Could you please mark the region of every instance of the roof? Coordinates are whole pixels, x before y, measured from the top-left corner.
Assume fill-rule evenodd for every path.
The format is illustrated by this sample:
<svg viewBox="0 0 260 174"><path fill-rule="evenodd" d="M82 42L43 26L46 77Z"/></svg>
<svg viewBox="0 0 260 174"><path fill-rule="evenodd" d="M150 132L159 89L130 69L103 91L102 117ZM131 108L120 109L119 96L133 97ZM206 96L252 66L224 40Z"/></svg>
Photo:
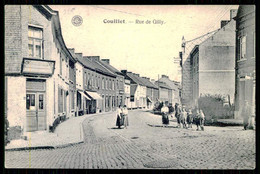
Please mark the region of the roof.
<svg viewBox="0 0 260 174"><path fill-rule="evenodd" d="M146 86L146 84L139 78L141 77L137 77L139 76L132 74L134 73L127 72L127 76L131 79L131 82L133 82L139 85Z"/></svg>
<svg viewBox="0 0 260 174"><path fill-rule="evenodd" d="M117 75L103 66L102 65L100 61L94 60L90 60L89 61L93 63L91 64L94 64L96 70L99 71L100 71L107 74L115 77Z"/></svg>
<svg viewBox="0 0 260 174"><path fill-rule="evenodd" d="M239 19L244 16L251 13L255 12L255 6L253 5L239 5L239 6L236 17L235 18L236 20Z"/></svg>
<svg viewBox="0 0 260 174"><path fill-rule="evenodd" d="M160 81L159 82L159 86L160 88L173 89L165 83ZM156 81L155 84L158 85L158 81Z"/></svg>
<svg viewBox="0 0 260 174"><path fill-rule="evenodd" d="M42 6L36 5L35 7L39 9L45 9L47 13L48 10L48 14L51 15L53 23L54 23L55 31L55 32L57 39L61 45L64 49L63 49L69 58L71 60L75 63L76 61L73 56L72 56L65 43L62 35L60 20L59 16L59 12L51 9L49 6L45 5L40 5Z"/></svg>
<svg viewBox="0 0 260 174"><path fill-rule="evenodd" d="M141 77L141 79L145 84L146 86L151 88L158 89L158 88L159 87L154 84L149 80L143 77Z"/></svg>
<svg viewBox="0 0 260 174"><path fill-rule="evenodd" d="M124 76L123 75L119 70L118 70L111 65L106 62L105 62L101 60L102 61L99 61L101 64L111 71L116 74Z"/></svg>
<svg viewBox="0 0 260 174"><path fill-rule="evenodd" d="M170 88L175 90L179 88L180 86L177 82L173 81L168 78L162 78L158 79L162 82L165 82Z"/></svg>
<svg viewBox="0 0 260 174"><path fill-rule="evenodd" d="M185 42L185 51L183 55L183 58L186 59L190 54L193 49L196 45L199 45L206 40L216 33L219 29L217 30L215 30L211 32L205 34L199 37Z"/></svg>
<svg viewBox="0 0 260 174"><path fill-rule="evenodd" d="M84 57L78 56L80 55L75 54L76 57L79 62L83 64L83 66L93 71L96 71L102 74L114 77L116 77L114 73L113 75L113 73L109 71L98 63L99 62L93 61L92 61L89 59Z"/></svg>

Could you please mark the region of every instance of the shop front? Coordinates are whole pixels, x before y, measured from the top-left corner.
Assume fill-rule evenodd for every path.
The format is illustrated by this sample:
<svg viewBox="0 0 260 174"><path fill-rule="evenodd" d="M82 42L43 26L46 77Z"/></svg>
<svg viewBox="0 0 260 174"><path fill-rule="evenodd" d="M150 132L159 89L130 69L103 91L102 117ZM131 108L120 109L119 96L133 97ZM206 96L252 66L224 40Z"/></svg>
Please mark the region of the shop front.
<svg viewBox="0 0 260 174"><path fill-rule="evenodd" d="M87 114L90 114L97 113L101 112L102 108L102 98L97 92L89 91L85 91L85 94L92 100L87 100L86 104Z"/></svg>
<svg viewBox="0 0 260 174"><path fill-rule="evenodd" d="M47 102L49 98L48 99L47 95L51 95L48 89L49 84L52 82L52 76L54 69L54 61L42 60L36 59L24 58L22 65L22 74L24 75L25 81L26 95L25 99L26 105L26 113L25 124L24 128L25 132L42 131L48 130L48 112L51 112L51 103Z"/></svg>

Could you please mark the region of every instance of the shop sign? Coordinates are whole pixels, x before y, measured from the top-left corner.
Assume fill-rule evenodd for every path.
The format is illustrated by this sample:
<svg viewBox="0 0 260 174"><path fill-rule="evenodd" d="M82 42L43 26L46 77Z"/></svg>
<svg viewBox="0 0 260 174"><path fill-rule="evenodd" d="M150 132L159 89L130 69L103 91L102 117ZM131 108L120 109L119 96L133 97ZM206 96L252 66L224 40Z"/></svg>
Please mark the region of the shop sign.
<svg viewBox="0 0 260 174"><path fill-rule="evenodd" d="M22 67L22 74L35 75L46 75L51 76L53 74L55 65L55 61L48 60L36 59L27 58L23 58Z"/></svg>

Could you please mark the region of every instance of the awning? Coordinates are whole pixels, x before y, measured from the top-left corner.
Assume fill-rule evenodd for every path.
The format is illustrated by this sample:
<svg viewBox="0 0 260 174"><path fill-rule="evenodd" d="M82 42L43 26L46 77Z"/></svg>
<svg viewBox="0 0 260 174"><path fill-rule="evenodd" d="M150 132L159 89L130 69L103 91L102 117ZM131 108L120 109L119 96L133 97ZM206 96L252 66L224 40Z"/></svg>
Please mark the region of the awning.
<svg viewBox="0 0 260 174"><path fill-rule="evenodd" d="M88 100L92 100L83 92L79 91L78 92Z"/></svg>
<svg viewBox="0 0 260 174"><path fill-rule="evenodd" d="M151 102L153 101L149 98L151 97L147 97L147 101L150 102Z"/></svg>
<svg viewBox="0 0 260 174"><path fill-rule="evenodd" d="M91 98L95 100L99 100L103 98L96 92L85 91Z"/></svg>

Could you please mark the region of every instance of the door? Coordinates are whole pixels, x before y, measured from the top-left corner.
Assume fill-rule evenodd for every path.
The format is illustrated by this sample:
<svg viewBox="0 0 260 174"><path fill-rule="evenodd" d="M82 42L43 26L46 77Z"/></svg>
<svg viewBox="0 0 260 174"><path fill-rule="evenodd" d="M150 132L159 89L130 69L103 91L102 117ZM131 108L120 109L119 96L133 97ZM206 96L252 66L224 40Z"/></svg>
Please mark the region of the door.
<svg viewBox="0 0 260 174"><path fill-rule="evenodd" d="M27 92L26 95L26 113L27 119L26 117L27 127L27 131L29 132L41 130L46 130L46 117L45 98L45 93L43 92Z"/></svg>

